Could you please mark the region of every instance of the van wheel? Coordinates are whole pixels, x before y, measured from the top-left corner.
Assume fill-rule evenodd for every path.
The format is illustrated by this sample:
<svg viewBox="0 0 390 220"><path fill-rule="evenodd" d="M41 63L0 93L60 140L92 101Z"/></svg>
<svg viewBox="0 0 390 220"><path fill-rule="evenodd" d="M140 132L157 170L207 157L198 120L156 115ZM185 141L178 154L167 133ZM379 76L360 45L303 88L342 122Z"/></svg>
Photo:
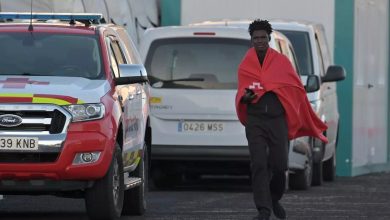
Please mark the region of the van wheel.
<svg viewBox="0 0 390 220"><path fill-rule="evenodd" d="M178 184L182 182L183 178L183 177L182 173L177 172L170 169L168 164L162 163L157 165L158 166L152 164L152 171L151 175L153 183L153 189L165 189L173 187Z"/></svg>
<svg viewBox="0 0 390 220"><path fill-rule="evenodd" d="M324 162L323 166L324 174L323 172L323 177L325 181L334 181L336 178L336 162L337 158L336 157L336 153L338 144L338 140L339 134L338 136L339 131L339 127L340 123L338 123L338 126L336 140L335 148L333 154L331 158Z"/></svg>
<svg viewBox="0 0 390 220"><path fill-rule="evenodd" d="M116 145L114 153L111 164L105 176L101 179L96 181L92 188L86 190L85 201L87 213L90 219L95 220L111 220L118 219L121 214L123 203L124 184L123 167L121 152L118 143Z"/></svg>
<svg viewBox="0 0 390 220"><path fill-rule="evenodd" d="M334 181L336 176L336 153L334 153L332 157L323 163L323 168L324 170L323 177L325 181Z"/></svg>
<svg viewBox="0 0 390 220"><path fill-rule="evenodd" d="M313 162L312 181L311 185L314 186L318 186L322 185L323 181L323 163L322 161L324 156L325 146L323 143L316 143L314 139L312 138L311 142L313 149Z"/></svg>
<svg viewBox="0 0 390 220"><path fill-rule="evenodd" d="M148 149L146 145L144 147L143 155L135 171L131 173L131 176L138 177L142 179L142 184L134 188L129 189L124 192L124 203L122 213L124 215L144 215L146 208L146 202L145 195L147 191L148 181L147 173L148 171Z"/></svg>
<svg viewBox="0 0 390 220"><path fill-rule="evenodd" d="M317 163L313 163L313 168L312 181L311 185L314 186L318 186L322 185L323 181L323 162L321 161Z"/></svg>
<svg viewBox="0 0 390 220"><path fill-rule="evenodd" d="M298 170L294 173L290 174L289 179L289 187L294 190L306 190L310 188L312 180L312 169L313 163L311 150L309 150L307 156L307 161L303 170Z"/></svg>

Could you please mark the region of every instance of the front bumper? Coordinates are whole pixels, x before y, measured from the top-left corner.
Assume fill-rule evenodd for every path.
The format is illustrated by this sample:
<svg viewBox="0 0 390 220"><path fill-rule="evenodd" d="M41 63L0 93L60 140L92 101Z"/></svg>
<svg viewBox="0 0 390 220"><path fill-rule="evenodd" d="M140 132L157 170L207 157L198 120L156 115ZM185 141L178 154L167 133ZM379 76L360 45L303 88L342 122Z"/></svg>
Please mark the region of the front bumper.
<svg viewBox="0 0 390 220"><path fill-rule="evenodd" d="M42 194L50 194L54 192L58 193L59 192L77 191L77 190L89 188L93 185L93 181L67 181L45 180L28 180L24 181L18 180L0 180L0 194L5 195L23 195L28 194L32 195L37 194L41 195Z"/></svg>
<svg viewBox="0 0 390 220"><path fill-rule="evenodd" d="M0 104L0 110L6 112L8 111L14 114L23 114L23 111L34 111L40 113L26 113L26 115L37 115L36 118L28 118L27 122L35 126L23 125L29 129L38 127L43 128L48 128L53 126L56 122L54 117L49 118L52 111L60 111L65 117L65 121L63 127L53 134L52 130L40 130L40 131L17 129L17 126L13 129L0 129L0 137L31 137L38 138L38 149L33 151L26 151L20 150L16 151L6 150L0 150L0 180L19 180L23 181L36 180L53 180L57 181L64 180L92 180L102 178L105 174L111 162L112 157L115 144L116 133L114 133L113 122L109 116L99 120L82 122L70 123L71 117L67 112L60 107L55 105L14 105ZM101 152L99 160L93 163L80 165L72 165L73 161L76 154L86 152ZM41 159L48 154L53 156L49 159ZM44 115L42 119L38 117ZM41 125L38 121L42 121Z"/></svg>
<svg viewBox="0 0 390 220"><path fill-rule="evenodd" d="M249 161L249 150L247 146L202 146L180 145L152 145L152 160L212 160L229 161L233 160L240 161Z"/></svg>

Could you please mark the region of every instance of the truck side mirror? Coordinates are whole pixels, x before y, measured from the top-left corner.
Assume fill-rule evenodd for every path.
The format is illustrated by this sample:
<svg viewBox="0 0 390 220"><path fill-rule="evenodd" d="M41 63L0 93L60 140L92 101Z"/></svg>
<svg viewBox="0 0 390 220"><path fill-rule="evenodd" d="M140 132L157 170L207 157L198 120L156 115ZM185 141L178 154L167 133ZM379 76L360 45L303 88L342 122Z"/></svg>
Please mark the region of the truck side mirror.
<svg viewBox="0 0 390 220"><path fill-rule="evenodd" d="M305 89L307 93L318 91L320 88L320 80L319 76L315 75L308 75L306 84Z"/></svg>
<svg viewBox="0 0 390 220"><path fill-rule="evenodd" d="M146 70L143 65L133 64L119 64L119 73L120 77L114 79L116 85L123 85L127 84L140 83L147 82L148 80Z"/></svg>
<svg viewBox="0 0 390 220"><path fill-rule="evenodd" d="M322 82L331 82L343 80L345 79L346 73L345 69L341 66L337 65L332 65L330 66L329 66L326 73L324 77L321 78Z"/></svg>

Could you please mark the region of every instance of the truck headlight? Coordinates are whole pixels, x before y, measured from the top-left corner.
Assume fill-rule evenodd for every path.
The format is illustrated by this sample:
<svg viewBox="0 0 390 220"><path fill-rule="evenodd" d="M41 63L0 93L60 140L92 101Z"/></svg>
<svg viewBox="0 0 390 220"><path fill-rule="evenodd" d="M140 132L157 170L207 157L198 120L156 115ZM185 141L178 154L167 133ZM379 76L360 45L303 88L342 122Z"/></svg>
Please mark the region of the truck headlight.
<svg viewBox="0 0 390 220"><path fill-rule="evenodd" d="M83 104L71 105L63 106L67 111L71 113L72 117L72 122L84 121L95 120L100 119L104 117L105 109L104 105L102 103L98 103L96 104Z"/></svg>

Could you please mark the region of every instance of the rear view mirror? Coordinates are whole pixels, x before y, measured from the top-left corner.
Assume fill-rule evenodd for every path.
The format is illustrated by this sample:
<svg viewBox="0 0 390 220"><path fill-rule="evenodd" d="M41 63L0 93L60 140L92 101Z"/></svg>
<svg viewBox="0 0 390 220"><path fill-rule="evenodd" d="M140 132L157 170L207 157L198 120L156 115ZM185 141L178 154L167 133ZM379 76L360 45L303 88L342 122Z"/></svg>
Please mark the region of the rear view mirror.
<svg viewBox="0 0 390 220"><path fill-rule="evenodd" d="M326 74L321 80L323 81L321 82L331 82L343 80L345 79L346 72L344 68L342 66L336 65L332 65L328 67Z"/></svg>
<svg viewBox="0 0 390 220"><path fill-rule="evenodd" d="M307 93L318 91L320 88L320 80L318 76L316 75L308 75L306 84L305 89Z"/></svg>
<svg viewBox="0 0 390 220"><path fill-rule="evenodd" d="M140 83L147 82L148 80L147 74L145 69L143 65L129 64L120 64L119 67L119 73L120 77L114 79L116 84L116 85L120 85L136 83Z"/></svg>

